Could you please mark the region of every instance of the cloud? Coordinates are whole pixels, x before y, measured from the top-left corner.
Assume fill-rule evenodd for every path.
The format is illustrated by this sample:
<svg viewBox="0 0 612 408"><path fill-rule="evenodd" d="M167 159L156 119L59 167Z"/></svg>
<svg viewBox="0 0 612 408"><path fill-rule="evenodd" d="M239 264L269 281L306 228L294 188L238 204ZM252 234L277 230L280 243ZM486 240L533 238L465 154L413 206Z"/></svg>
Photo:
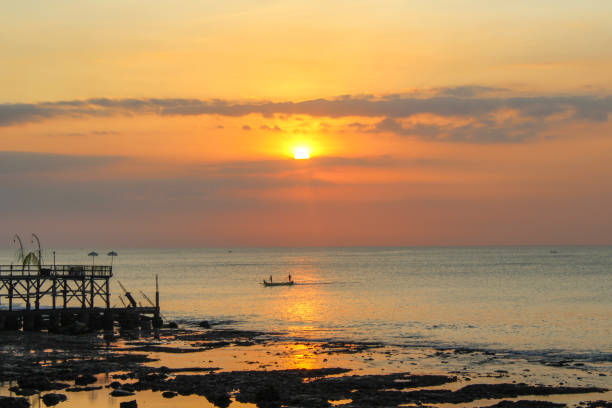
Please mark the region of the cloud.
<svg viewBox="0 0 612 408"><path fill-rule="evenodd" d="M612 112L612 95L586 95L512 96L511 90L473 85L449 88L436 88L425 93L393 94L380 96L364 95L344 95L336 98L278 102L266 101L239 102L215 99L210 100L190 99L129 98L123 99L96 98L85 100L46 102L35 104L0 104L0 127L41 121L58 117L90 117L120 115L213 115L235 117L257 114L266 117L285 117L303 115L318 117L345 118L349 117L382 118L377 130L418 137L434 131L434 127L414 129L397 122L427 114L449 119L462 118L476 123L452 130L446 128L446 133L427 139L483 143L488 142L532 140L545 127L543 122L548 120L548 127L576 120L591 122L606 122ZM501 112L512 112L522 119L521 123L532 122L512 129L512 122L501 125L492 119ZM372 131L371 127L355 121L349 127L362 131ZM281 131L280 127L261 125L260 130ZM250 125L243 125L243 130L251 130Z"/></svg>
<svg viewBox="0 0 612 408"><path fill-rule="evenodd" d="M45 174L67 170L75 172L82 171L89 169L111 165L124 159L118 156L82 156L26 152L0 151L0 176L6 176L32 174Z"/></svg>
<svg viewBox="0 0 612 408"><path fill-rule="evenodd" d="M258 128L261 130L279 132L283 131L282 130L278 125L273 126L273 127L266 125L262 125Z"/></svg>
<svg viewBox="0 0 612 408"><path fill-rule="evenodd" d="M42 104L0 104L0 126L8 126L16 124L35 122L54 117L61 116L64 112L60 109L52 109L42 106Z"/></svg>
<svg viewBox="0 0 612 408"><path fill-rule="evenodd" d="M593 120L606 120L608 114L612 112L612 96L586 96L582 95L566 96L504 97L480 97L472 87L468 89L450 88L439 95L424 98L407 96L391 95L379 97L345 96L334 99L316 99L298 102L272 102L266 101L243 103L220 100L174 99L93 99L78 101L45 102L37 104L0 104L0 125L5 126L21 123L27 123L60 116L80 117L85 116L103 116L123 114L198 115L244 116L250 114L260 114L265 116L282 115L306 115L322 117L348 117L352 116L406 118L426 113L444 116L471 116L487 114L504 109L513 109L526 116L543 118L570 110L574 111L577 117Z"/></svg>
<svg viewBox="0 0 612 408"><path fill-rule="evenodd" d="M168 211L223 211L229 209L251 209L267 202L266 193L287 189L318 188L337 188L343 186L328 179L320 179L319 175L333 169L357 168L362 169L394 169L450 166L454 168L461 167L461 162L427 158L401 159L386 155L354 157L324 156L300 162L292 159L278 160L203 162L199 164L151 161L109 156L79 156L21 152L0 152L0 176L3 198L0 202L0 212L6 216L34 214L79 214L84 215L162 213ZM93 176L87 171L106 166L112 170L115 164L122 164L122 172L109 171L101 175ZM62 171L70 171L72 177L53 176ZM139 170L134 174L125 169L133 168L134 163Z"/></svg>
<svg viewBox="0 0 612 408"><path fill-rule="evenodd" d="M99 130L92 130L94 131L82 132L69 132L49 133L45 135L52 137L73 137L78 138L76 137L99 136L107 136L118 135L121 133L117 131Z"/></svg>
<svg viewBox="0 0 612 408"><path fill-rule="evenodd" d="M308 160L296 160L292 159L251 161L229 161L218 163L202 163L188 167L188 173L195 176L205 178L218 178L264 176L275 178L281 176L289 180L289 185L299 178L299 172L303 170L328 170L336 168L356 167L361 168L385 168L432 167L461 166L462 162L456 161L435 159L431 158L396 158L386 155L378 156L345 157L337 156L324 156L314 157Z"/></svg>
<svg viewBox="0 0 612 408"><path fill-rule="evenodd" d="M391 133L401 136L419 138L423 140L451 142L478 143L519 143L536 139L545 126L541 123L533 120L519 123L488 120L484 123L476 122L456 126L447 124L442 125L421 123L413 123L405 124L395 119L386 118L373 125L365 125L358 129L363 132L376 133Z"/></svg>
<svg viewBox="0 0 612 408"><path fill-rule="evenodd" d="M236 161L193 164L164 163L161 167L174 166L170 177L161 169L158 161L149 163L137 162L139 166L150 166L149 176L122 173L122 176L98 177L86 176L85 170L115 164L120 160L127 162L134 159L110 157L76 156L23 152L0 152L0 177L3 189L3 198L0 202L0 212L6 216L18 214L74 214L95 216L108 213L136 215L182 211L219 211L253 209L267 200L255 193L289 188L330 186L332 182L320 180L314 175L304 175L301 171L306 168L317 169L345 166L391 166L392 159L388 157L354 158L328 157L306 163L288 160ZM69 170L84 177L52 177L53 172Z"/></svg>
<svg viewBox="0 0 612 408"><path fill-rule="evenodd" d="M470 98L478 96L489 95L509 91L509 89L474 85L468 85L466 86L447 87L441 88L436 88L433 90L435 94L442 95L451 96L453 97Z"/></svg>

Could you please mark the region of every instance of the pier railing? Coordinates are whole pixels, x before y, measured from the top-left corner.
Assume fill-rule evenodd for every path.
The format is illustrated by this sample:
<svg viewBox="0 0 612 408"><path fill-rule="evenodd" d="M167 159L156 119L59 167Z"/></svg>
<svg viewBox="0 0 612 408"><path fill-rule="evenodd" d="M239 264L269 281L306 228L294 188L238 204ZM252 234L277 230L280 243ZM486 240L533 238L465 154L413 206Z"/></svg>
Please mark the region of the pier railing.
<svg viewBox="0 0 612 408"><path fill-rule="evenodd" d="M106 265L41 265L40 268L36 265L0 265L0 277L19 277L23 276L30 277L50 277L73 278L87 278L96 277L105 278L112 277L112 266Z"/></svg>

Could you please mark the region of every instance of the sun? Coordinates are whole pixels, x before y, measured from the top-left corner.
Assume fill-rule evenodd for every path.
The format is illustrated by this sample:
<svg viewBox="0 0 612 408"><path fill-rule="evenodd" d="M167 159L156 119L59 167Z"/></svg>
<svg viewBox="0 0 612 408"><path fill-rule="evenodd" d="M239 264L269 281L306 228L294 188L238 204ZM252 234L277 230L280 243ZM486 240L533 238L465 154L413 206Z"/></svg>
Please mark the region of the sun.
<svg viewBox="0 0 612 408"><path fill-rule="evenodd" d="M296 147L294 151L294 158L297 160L309 159L310 157L310 151L308 147Z"/></svg>

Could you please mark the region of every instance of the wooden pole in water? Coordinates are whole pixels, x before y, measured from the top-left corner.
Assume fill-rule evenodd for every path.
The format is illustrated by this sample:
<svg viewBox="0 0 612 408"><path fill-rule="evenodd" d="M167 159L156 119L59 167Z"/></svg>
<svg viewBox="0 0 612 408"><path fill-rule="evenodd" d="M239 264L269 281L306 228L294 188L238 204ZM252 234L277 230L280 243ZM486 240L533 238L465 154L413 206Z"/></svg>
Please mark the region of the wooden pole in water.
<svg viewBox="0 0 612 408"><path fill-rule="evenodd" d="M63 307L64 309L67 308L67 301L68 303L67 294L67 279L64 277L62 284L62 288L63 288L62 292L63 298Z"/></svg>
<svg viewBox="0 0 612 408"><path fill-rule="evenodd" d="M51 278L52 282L52 307L54 311L56 308L56 299L57 291L56 287L57 283L57 278L54 274Z"/></svg>
<svg viewBox="0 0 612 408"><path fill-rule="evenodd" d="M83 273L81 285L81 298L82 308L85 309L86 307L86 282L85 273L83 270Z"/></svg>
<svg viewBox="0 0 612 408"><path fill-rule="evenodd" d="M109 278L107 277L105 281L106 295L106 305L107 309L110 309L110 295L109 282Z"/></svg>
<svg viewBox="0 0 612 408"><path fill-rule="evenodd" d="M14 282L12 278L12 272L11 274L11 278L9 282L9 311L12 311L13 309L13 288Z"/></svg>
<svg viewBox="0 0 612 408"><path fill-rule="evenodd" d="M35 310L39 310L40 306L40 288L41 284L40 279L40 268L39 266L38 276L35 282L35 287L36 291L35 296Z"/></svg>
<svg viewBox="0 0 612 408"><path fill-rule="evenodd" d="M159 313L159 294L158 279L158 275L156 275L156 308L158 311Z"/></svg>
<svg viewBox="0 0 612 408"><path fill-rule="evenodd" d="M30 310L31 309L30 300L30 285L31 287L30 279L27 279L26 282L26 310Z"/></svg>
<svg viewBox="0 0 612 408"><path fill-rule="evenodd" d="M90 308L92 308L93 310L94 304L94 271L92 267L92 274L90 280Z"/></svg>
<svg viewBox="0 0 612 408"><path fill-rule="evenodd" d="M155 298L156 318L159 319L160 315L159 296L158 277L158 275L156 275L156 291Z"/></svg>

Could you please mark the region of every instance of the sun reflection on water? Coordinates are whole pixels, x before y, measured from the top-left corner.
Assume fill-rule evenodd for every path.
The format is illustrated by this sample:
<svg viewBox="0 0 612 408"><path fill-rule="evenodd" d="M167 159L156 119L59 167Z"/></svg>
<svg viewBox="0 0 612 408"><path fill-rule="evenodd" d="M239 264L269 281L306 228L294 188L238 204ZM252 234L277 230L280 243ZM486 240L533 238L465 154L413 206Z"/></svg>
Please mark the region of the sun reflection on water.
<svg viewBox="0 0 612 408"><path fill-rule="evenodd" d="M305 330L312 329L313 323L321 320L325 312L326 294L322 291L321 286L316 284L320 281L319 271L315 269L308 269L300 267L293 267L288 273L296 283L291 287L282 288L273 294L269 299L271 307L281 319L290 324L292 335L300 336L299 329Z"/></svg>
<svg viewBox="0 0 612 408"><path fill-rule="evenodd" d="M310 369L315 368L319 366L316 357L313 353L313 348L307 345L297 343L289 345L288 354L289 352L288 368L306 369Z"/></svg>

